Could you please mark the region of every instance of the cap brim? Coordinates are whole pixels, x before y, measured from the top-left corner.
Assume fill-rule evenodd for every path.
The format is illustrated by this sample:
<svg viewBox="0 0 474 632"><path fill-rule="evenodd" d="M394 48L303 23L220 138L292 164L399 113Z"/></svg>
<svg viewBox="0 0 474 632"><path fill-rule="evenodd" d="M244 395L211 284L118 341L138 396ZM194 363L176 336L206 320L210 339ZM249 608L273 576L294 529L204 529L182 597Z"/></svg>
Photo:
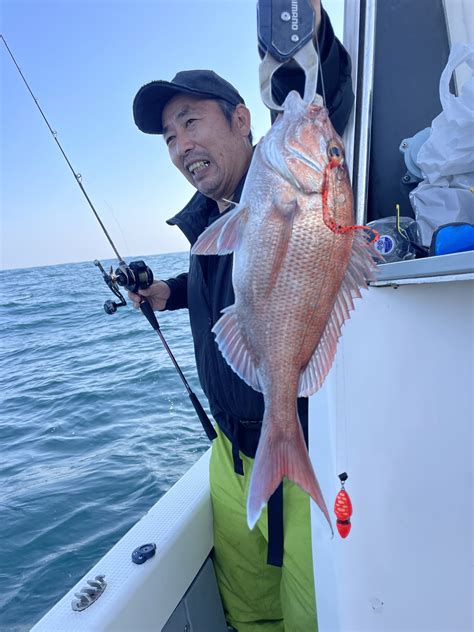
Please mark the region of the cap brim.
<svg viewBox="0 0 474 632"><path fill-rule="evenodd" d="M165 81L153 81L143 86L136 95L133 104L133 114L135 123L142 132L150 134L163 134L162 118L162 114L166 105L171 98L180 93L184 93L202 97L217 98L223 98L215 94L195 90L173 83Z"/></svg>

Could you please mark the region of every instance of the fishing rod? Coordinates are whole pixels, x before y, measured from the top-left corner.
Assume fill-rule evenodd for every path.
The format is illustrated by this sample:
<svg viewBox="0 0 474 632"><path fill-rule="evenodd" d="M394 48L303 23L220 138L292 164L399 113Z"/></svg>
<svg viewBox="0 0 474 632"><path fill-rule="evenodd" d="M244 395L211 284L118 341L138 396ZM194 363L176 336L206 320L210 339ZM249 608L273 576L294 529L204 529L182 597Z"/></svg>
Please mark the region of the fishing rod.
<svg viewBox="0 0 474 632"><path fill-rule="evenodd" d="M1 38L16 68L59 149L85 198L117 257L119 266L114 272L112 265L108 274L97 259L94 263L102 273L104 281L120 302L108 300L104 303L104 309L108 315L116 312L118 308L127 304L119 286L137 294L138 290L150 287L153 282L153 273L143 260L132 261L128 266L119 253L106 228L85 189L82 183L82 176L75 171L71 163L58 139L57 134L52 128L37 99L34 95L24 75L4 37L1 33ZM193 392L161 331L159 323L151 306L146 299L142 297L139 308L159 337L185 387L191 402L209 439L213 440L217 436L212 424L197 397Z"/></svg>

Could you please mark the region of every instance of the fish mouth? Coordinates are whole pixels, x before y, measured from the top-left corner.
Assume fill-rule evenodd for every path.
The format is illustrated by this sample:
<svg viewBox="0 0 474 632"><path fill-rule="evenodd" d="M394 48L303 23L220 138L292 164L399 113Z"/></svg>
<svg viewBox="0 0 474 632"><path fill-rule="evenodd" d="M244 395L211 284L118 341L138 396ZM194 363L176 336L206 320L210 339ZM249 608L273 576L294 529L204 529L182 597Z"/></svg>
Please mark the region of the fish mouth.
<svg viewBox="0 0 474 632"><path fill-rule="evenodd" d="M206 160L196 160L186 166L187 171L192 175L194 176L206 168L210 166L210 161Z"/></svg>

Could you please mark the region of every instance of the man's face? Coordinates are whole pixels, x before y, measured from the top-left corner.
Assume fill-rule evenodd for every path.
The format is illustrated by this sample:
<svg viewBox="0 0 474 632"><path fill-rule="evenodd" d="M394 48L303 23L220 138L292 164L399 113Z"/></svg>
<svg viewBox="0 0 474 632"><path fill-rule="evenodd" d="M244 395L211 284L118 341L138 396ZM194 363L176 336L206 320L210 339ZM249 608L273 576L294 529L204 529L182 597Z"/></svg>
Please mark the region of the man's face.
<svg viewBox="0 0 474 632"><path fill-rule="evenodd" d="M228 122L216 101L197 98L189 95L179 94L171 99L164 108L162 118L164 139L167 145L172 162L195 188L208 197L217 200L231 196L248 166L251 155L251 147L247 137L250 130L250 118L247 108L242 105L237 106L231 123Z"/></svg>

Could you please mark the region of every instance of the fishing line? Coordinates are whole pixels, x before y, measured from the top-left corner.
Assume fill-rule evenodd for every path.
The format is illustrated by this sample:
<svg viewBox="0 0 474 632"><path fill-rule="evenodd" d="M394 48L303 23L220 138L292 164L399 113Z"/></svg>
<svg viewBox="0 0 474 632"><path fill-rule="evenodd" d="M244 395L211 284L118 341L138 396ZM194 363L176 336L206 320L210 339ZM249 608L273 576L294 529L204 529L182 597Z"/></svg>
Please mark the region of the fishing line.
<svg viewBox="0 0 474 632"><path fill-rule="evenodd" d="M103 202L108 209L110 215L114 221L117 228L120 233L122 240L126 250L130 252L130 248L127 239L120 223L116 216L114 208L104 199Z"/></svg>
<svg viewBox="0 0 474 632"><path fill-rule="evenodd" d="M320 51L319 44L319 37L317 32L316 35L316 46L318 57L318 74L320 75L321 81L322 94L324 107L326 107L326 100L324 84L324 80L322 67Z"/></svg>
<svg viewBox="0 0 474 632"><path fill-rule="evenodd" d="M350 470L348 447L348 433L347 412L346 401L347 403L346 382L346 366L344 348L344 342L342 339L340 350L340 368L342 376L342 413L338 411L337 419L342 419L342 423L339 424L339 441L337 459L337 471L343 471Z"/></svg>

